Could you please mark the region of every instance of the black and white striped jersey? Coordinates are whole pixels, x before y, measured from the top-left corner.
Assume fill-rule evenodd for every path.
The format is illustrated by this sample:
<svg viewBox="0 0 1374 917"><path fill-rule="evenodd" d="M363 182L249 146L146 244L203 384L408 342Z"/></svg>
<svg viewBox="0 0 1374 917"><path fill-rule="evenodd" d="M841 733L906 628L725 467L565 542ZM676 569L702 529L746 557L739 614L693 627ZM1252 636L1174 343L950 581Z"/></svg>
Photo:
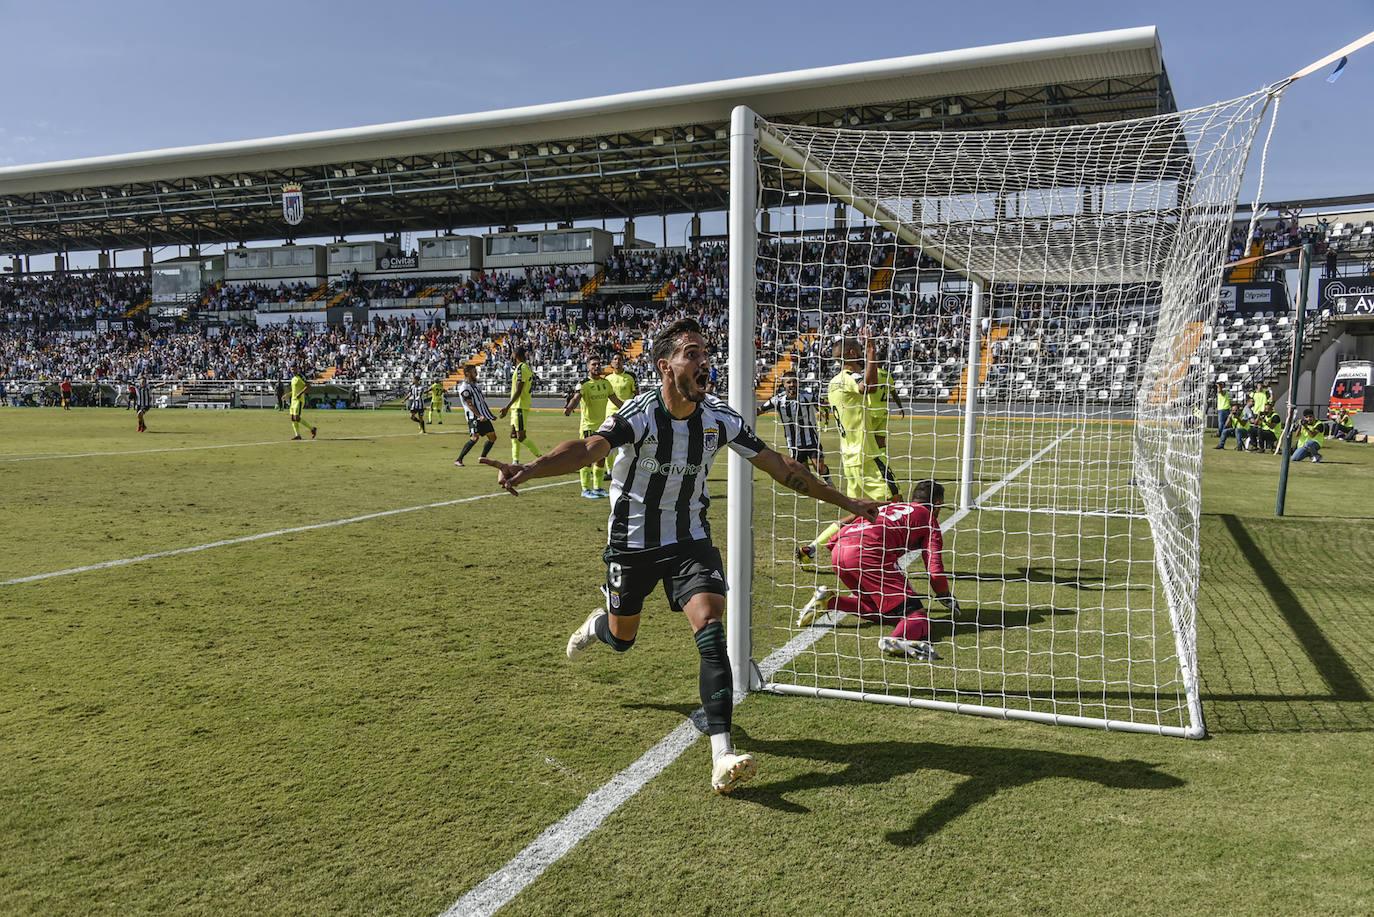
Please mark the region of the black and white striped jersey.
<svg viewBox="0 0 1374 917"><path fill-rule="evenodd" d="M706 514L710 503L707 481L713 460L723 445L749 459L768 448L735 410L714 396L707 395L693 414L684 419L674 418L664 406L657 387L628 401L596 431L613 446L610 480L611 513L608 525L610 546L625 549L652 548L711 537Z"/></svg>
<svg viewBox="0 0 1374 917"><path fill-rule="evenodd" d="M424 403L426 399L426 389L422 384L417 382L410 387L407 392L405 403L407 411L416 412L424 409Z"/></svg>
<svg viewBox="0 0 1374 917"><path fill-rule="evenodd" d="M464 380L457 385L457 392L468 420L483 420L494 421L494 416L486 402L484 396L479 388Z"/></svg>
<svg viewBox="0 0 1374 917"><path fill-rule="evenodd" d="M759 407L759 412L776 411L789 448L794 454L800 450L820 450L820 443L816 416L817 402L815 393L810 389L799 389L797 399L792 399L781 389Z"/></svg>

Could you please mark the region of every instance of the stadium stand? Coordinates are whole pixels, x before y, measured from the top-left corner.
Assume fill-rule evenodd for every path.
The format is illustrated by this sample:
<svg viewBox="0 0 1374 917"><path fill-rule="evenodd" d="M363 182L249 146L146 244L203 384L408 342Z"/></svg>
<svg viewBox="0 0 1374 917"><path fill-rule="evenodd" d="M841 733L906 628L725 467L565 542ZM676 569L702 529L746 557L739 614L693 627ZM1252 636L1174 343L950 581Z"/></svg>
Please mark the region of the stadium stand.
<svg viewBox="0 0 1374 917"><path fill-rule="evenodd" d="M279 379L301 366L313 377L352 387L363 404L391 399L416 376L454 381L465 362L483 363L482 384L495 394L505 389L516 343L529 347L539 396L561 396L581 379L588 355L620 352L640 379L652 375L645 355L659 329L682 314L699 318L717 355L718 386L725 389L728 251L723 241L705 240L688 249L614 249L604 264L533 265L520 269L455 272L441 276L362 277L350 272L325 282L208 283L182 318L158 328L143 320L99 327L149 300L148 274L140 271L24 276L0 279L0 375L14 392L26 381L129 379L145 372L154 378L198 383L197 393L214 401L204 384ZM860 330L837 310L851 296L868 296L871 325L880 339L893 341L888 356L903 401L958 402L970 383L964 368L966 297L960 290L929 290L934 263L879 228L858 227L805 238L776 237L766 244L777 274L757 278L759 360L754 381L762 398L783 368L796 368L804 384L823 386L835 370L829 351L834 338ZM1024 403L1070 397L1119 406L1134 398L1139 340L1148 339L1153 311L1149 286L1086 288L1002 287L991 290L992 318L987 322L979 390L982 398ZM1273 311L1245 314L1223 310L1211 347L1210 373L1240 393L1277 379L1291 345L1290 319ZM1364 272L1354 246L1374 242L1374 225L1277 222L1259 226L1252 251L1276 252L1310 241L1323 251L1328 239L1344 242L1341 259ZM298 321L257 327L251 317L257 313L314 311L348 305L385 309L443 311L441 324L419 318L378 315L361 327L327 326ZM1231 237L1231 255L1241 257L1247 232L1239 223ZM1312 341L1323 332L1321 316L1307 328ZM502 311L513 302L530 311Z"/></svg>

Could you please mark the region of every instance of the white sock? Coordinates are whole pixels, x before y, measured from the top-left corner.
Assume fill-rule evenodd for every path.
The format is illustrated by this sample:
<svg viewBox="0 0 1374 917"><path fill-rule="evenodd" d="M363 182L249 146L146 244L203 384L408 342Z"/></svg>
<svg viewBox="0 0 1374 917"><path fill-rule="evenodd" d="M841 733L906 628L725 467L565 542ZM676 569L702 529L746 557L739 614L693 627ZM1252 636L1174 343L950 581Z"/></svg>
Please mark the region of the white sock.
<svg viewBox="0 0 1374 917"><path fill-rule="evenodd" d="M729 731L710 735L712 750L712 757L713 761L718 760L722 755L733 753L733 748Z"/></svg>

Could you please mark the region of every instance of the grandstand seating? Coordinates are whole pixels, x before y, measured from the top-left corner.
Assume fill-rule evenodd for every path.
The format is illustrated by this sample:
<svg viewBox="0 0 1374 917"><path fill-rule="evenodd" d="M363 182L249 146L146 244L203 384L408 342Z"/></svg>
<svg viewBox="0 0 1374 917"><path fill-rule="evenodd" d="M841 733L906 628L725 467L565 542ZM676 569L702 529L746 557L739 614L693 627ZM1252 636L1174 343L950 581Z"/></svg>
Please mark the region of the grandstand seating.
<svg viewBox="0 0 1374 917"><path fill-rule="evenodd" d="M107 272L87 278L0 279L0 379L39 378L56 373L125 375L142 366L170 378L268 378L298 359L307 362L316 379L344 379L365 395L398 392L416 375L455 383L465 363L478 363L488 390L505 389L513 340L502 323L473 322L436 340L415 323L344 331L310 328L306 333L244 329L247 354L231 354L198 329L186 333L199 343L180 346L177 334L131 346L119 336L97 337L82 347L39 336L45 359L26 359L13 341L5 347L6 328L89 329L94 318L132 316L151 302L145 277ZM328 284L216 285L205 288L193 312L245 315L255 311L315 310L352 301L378 306L448 308L451 319L460 305L517 301L587 307L588 315L573 331L566 324L521 318L519 334L530 342L539 395L563 394L582 378L588 351L620 349L641 379L650 373L642 351L666 317L682 313L705 317L719 373L725 370L726 246L712 242L687 251L617 250L604 266L461 273L453 276L336 280ZM796 368L804 384L822 386L835 372L826 348L835 335L848 332L834 311L853 291L891 293L871 316L896 344L891 360L897 393L905 402L960 402L969 384L964 362L965 341L952 339L964 306L917 295L919 269L930 265L919 252L873 230L856 230L846 238L765 242L786 275L759 283L758 303L770 316L756 393L767 398L784 369ZM1115 320L1109 315L999 316L984 341L978 387L981 398L1012 403L1071 398L1114 406L1133 401L1142 343L1150 338L1150 308L1137 298ZM1291 344L1288 317L1264 313L1246 318L1228 314L1218 324L1209 359L1209 374L1241 390L1273 379ZM1374 241L1374 226L1335 224L1332 239ZM1296 238L1292 228L1265 230L1266 248L1274 249ZM635 319L604 305L619 300L641 304ZM797 327L798 307L821 318L821 326ZM801 301L777 302L789 290Z"/></svg>

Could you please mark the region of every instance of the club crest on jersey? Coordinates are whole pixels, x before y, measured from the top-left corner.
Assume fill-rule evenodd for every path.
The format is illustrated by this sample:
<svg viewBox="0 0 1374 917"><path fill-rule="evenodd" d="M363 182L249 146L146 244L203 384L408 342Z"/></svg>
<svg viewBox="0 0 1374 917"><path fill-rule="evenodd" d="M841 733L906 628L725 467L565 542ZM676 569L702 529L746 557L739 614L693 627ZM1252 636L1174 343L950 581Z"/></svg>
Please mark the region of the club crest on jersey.
<svg viewBox="0 0 1374 917"><path fill-rule="evenodd" d="M304 210L303 187L299 184L291 183L282 186L282 212L284 221L291 226L299 225L303 221Z"/></svg>
<svg viewBox="0 0 1374 917"><path fill-rule="evenodd" d="M709 428L704 430L703 435L703 448L705 452L713 452L717 450L718 446L718 428Z"/></svg>

